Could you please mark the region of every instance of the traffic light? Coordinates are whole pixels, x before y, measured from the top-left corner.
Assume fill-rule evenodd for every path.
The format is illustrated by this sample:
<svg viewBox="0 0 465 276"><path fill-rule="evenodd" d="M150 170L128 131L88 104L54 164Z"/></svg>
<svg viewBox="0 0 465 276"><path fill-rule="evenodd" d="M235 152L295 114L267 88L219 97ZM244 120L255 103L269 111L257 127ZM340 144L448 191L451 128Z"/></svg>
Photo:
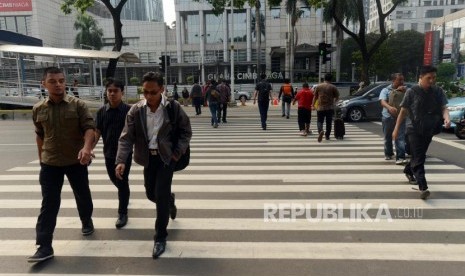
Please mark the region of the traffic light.
<svg viewBox="0 0 465 276"><path fill-rule="evenodd" d="M326 64L326 62L331 60L331 44L326 44L328 43L320 42L318 46L319 55L322 56L322 63L325 64Z"/></svg>
<svg viewBox="0 0 465 276"><path fill-rule="evenodd" d="M165 66L166 68L165 59L165 55L163 55L159 57L160 60L159 65L159 69L161 72L165 72Z"/></svg>

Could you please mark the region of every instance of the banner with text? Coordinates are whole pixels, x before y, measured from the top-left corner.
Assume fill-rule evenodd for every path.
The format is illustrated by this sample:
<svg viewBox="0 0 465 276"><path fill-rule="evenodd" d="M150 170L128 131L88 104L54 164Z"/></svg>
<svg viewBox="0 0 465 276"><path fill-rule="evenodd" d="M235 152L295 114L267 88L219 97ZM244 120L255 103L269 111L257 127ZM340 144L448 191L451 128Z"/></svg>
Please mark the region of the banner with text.
<svg viewBox="0 0 465 276"><path fill-rule="evenodd" d="M32 11L32 0L0 0L0 12L6 12L25 11Z"/></svg>

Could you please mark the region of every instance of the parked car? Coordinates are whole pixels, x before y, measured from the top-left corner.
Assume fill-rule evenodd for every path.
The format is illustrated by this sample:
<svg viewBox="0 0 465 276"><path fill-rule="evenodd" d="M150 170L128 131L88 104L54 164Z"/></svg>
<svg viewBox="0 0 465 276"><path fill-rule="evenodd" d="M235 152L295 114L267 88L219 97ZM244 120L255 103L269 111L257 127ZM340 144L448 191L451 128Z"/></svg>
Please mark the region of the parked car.
<svg viewBox="0 0 465 276"><path fill-rule="evenodd" d="M465 97L456 97L448 100L447 109L448 107L450 118L451 124L451 128L455 128L456 126L456 122L458 122L464 119L465 109Z"/></svg>
<svg viewBox="0 0 465 276"><path fill-rule="evenodd" d="M336 114L341 114L342 119L354 122L359 122L365 119L370 120L381 120L381 115L382 107L380 103L379 96L382 89L388 87L392 82L380 82L378 83L374 83L369 85L347 97L344 97L337 102L336 107ZM412 83L404 83L409 88L414 84Z"/></svg>
<svg viewBox="0 0 465 276"><path fill-rule="evenodd" d="M245 91L241 91L235 90L234 93L234 98L235 100L246 101L252 99L253 95L253 92Z"/></svg>

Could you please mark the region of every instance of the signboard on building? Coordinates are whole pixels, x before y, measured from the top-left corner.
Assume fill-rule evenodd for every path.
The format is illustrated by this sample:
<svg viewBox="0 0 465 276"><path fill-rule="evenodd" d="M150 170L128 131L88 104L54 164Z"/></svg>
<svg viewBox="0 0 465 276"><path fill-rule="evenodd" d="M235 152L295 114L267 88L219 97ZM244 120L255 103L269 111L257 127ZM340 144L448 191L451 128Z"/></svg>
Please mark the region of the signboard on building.
<svg viewBox="0 0 465 276"><path fill-rule="evenodd" d="M425 33L425 37L424 56L423 65L436 65L438 60L439 44L439 31L429 31Z"/></svg>
<svg viewBox="0 0 465 276"><path fill-rule="evenodd" d="M453 29L451 28L447 28L446 30L445 28L444 40L443 57L442 55L443 61L444 62L450 62L452 52L453 44Z"/></svg>
<svg viewBox="0 0 465 276"><path fill-rule="evenodd" d="M0 12L7 12L26 11L32 11L32 0L0 0Z"/></svg>

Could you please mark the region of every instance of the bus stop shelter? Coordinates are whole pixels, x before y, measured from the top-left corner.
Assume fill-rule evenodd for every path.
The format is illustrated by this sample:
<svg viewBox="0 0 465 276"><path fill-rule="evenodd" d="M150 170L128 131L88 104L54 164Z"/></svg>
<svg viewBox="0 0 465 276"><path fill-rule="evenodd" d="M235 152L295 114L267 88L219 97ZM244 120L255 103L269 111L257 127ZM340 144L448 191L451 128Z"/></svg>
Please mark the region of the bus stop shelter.
<svg viewBox="0 0 465 276"><path fill-rule="evenodd" d="M23 91L24 74L25 70L23 61L23 57L28 56L28 57L32 56L36 57L39 56L52 58L54 60L46 62L53 62L58 67L60 67L63 59L70 58L89 60L89 64L98 60L100 72L100 86L103 86L102 68L101 61L107 62L111 59L117 59L119 61L124 63L125 73L125 81L128 82L126 66L127 63L140 63L138 56L133 53L127 52L103 51L80 49L44 47L17 45L0 45L0 52L7 53L10 57L14 56L16 60L17 81L18 91ZM94 81L93 85L98 85ZM94 70L91 71L95 75Z"/></svg>

